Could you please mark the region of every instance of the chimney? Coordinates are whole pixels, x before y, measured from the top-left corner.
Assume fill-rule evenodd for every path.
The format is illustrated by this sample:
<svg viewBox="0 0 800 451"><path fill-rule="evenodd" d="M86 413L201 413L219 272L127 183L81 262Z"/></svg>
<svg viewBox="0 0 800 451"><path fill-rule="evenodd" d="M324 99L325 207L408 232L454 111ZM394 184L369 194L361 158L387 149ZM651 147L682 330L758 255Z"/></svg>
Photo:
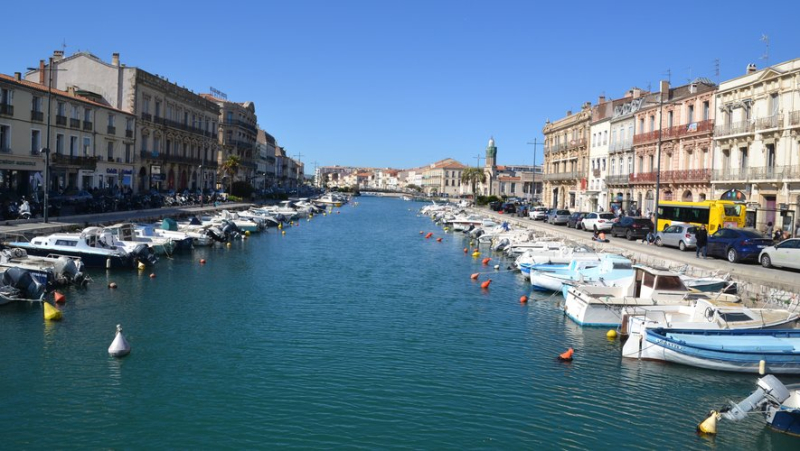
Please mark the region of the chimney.
<svg viewBox="0 0 800 451"><path fill-rule="evenodd" d="M45 65L44 60L40 60L39 67L39 84L44 86L45 82Z"/></svg>
<svg viewBox="0 0 800 451"><path fill-rule="evenodd" d="M572 115L572 111L571 110L567 110L566 115L566 116L570 116Z"/></svg>
<svg viewBox="0 0 800 451"><path fill-rule="evenodd" d="M632 91L632 97L635 99L641 97L641 95L642 93L640 88L633 88Z"/></svg>
<svg viewBox="0 0 800 451"><path fill-rule="evenodd" d="M119 53L112 53L112 60L111 64L116 67L119 66Z"/></svg>
<svg viewBox="0 0 800 451"><path fill-rule="evenodd" d="M604 95L600 95L598 99L598 104L600 104L605 103L606 99Z"/></svg>
<svg viewBox="0 0 800 451"><path fill-rule="evenodd" d="M14 75L15 80L17 81L21 81L21 73L19 72L15 72Z"/></svg>
<svg viewBox="0 0 800 451"><path fill-rule="evenodd" d="M749 65L748 63L746 70L746 74L751 74L756 72L757 70L757 68L755 64L754 63L750 63Z"/></svg>
<svg viewBox="0 0 800 451"><path fill-rule="evenodd" d="M660 95L659 97L663 103L663 101L668 101L669 99L670 89L670 85L668 81L661 80L659 84L659 89Z"/></svg>
<svg viewBox="0 0 800 451"><path fill-rule="evenodd" d="M63 59L64 55L64 52L61 50L55 50L53 53L53 61L56 62L57 62Z"/></svg>

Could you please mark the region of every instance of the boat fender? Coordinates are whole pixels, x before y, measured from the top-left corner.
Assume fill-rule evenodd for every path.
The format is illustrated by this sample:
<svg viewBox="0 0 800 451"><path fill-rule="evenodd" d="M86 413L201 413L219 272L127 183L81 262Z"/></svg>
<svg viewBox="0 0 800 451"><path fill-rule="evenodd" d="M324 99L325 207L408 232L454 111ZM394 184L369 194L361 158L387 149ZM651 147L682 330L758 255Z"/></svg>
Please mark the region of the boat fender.
<svg viewBox="0 0 800 451"><path fill-rule="evenodd" d="M434 235L432 234L434 233L430 232L426 234L425 237L427 239L431 238Z"/></svg>
<svg viewBox="0 0 800 451"><path fill-rule="evenodd" d="M495 265L494 268L495 270L499 270L500 269L500 265L498 264L499 265Z"/></svg>
<svg viewBox="0 0 800 451"><path fill-rule="evenodd" d="M199 263L202 265L206 264L206 259L200 259Z"/></svg>
<svg viewBox="0 0 800 451"><path fill-rule="evenodd" d="M481 284L481 288L483 289L487 289L491 283L493 281L490 279L488 279Z"/></svg>
<svg viewBox="0 0 800 451"><path fill-rule="evenodd" d="M480 256L480 252L476 251L472 253L472 256L476 258Z"/></svg>
<svg viewBox="0 0 800 451"><path fill-rule="evenodd" d="M284 235L287 233L284 231L281 232L283 236Z"/></svg>
<svg viewBox="0 0 800 451"><path fill-rule="evenodd" d="M64 304L66 301L66 297L65 295L61 293L56 291L55 293L54 291L54 299L55 303L60 304Z"/></svg>
<svg viewBox="0 0 800 451"><path fill-rule="evenodd" d="M137 268L140 270L144 270L146 267L146 266L142 261L138 262Z"/></svg>
<svg viewBox="0 0 800 451"><path fill-rule="evenodd" d="M573 359L574 349L570 347L568 350L558 356L558 359L562 361L572 361Z"/></svg>
<svg viewBox="0 0 800 451"><path fill-rule="evenodd" d="M116 334L114 339L108 349L109 356L120 358L118 357L124 357L130 353L131 349L129 344L122 333L122 329L121 325L116 325Z"/></svg>
<svg viewBox="0 0 800 451"><path fill-rule="evenodd" d="M470 278L473 280L477 280L479 276L479 273L473 273Z"/></svg>
<svg viewBox="0 0 800 451"><path fill-rule="evenodd" d="M697 432L701 434L707 434L712 435L716 434L716 428L717 422L719 415L717 411L712 410L709 414L709 416L697 426Z"/></svg>

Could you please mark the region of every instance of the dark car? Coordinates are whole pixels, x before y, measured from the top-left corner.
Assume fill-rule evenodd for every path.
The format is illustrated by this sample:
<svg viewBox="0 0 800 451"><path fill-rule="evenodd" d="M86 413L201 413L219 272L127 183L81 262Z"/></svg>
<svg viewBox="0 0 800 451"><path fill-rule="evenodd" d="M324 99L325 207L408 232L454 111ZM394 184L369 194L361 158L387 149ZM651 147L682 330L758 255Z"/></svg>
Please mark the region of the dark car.
<svg viewBox="0 0 800 451"><path fill-rule="evenodd" d="M491 201L493 202L489 202L488 207L493 211L501 211L502 209L503 204L499 201Z"/></svg>
<svg viewBox="0 0 800 451"><path fill-rule="evenodd" d="M587 212L573 212L570 216L567 222L567 227L571 228L582 229L582 221L584 217L589 213Z"/></svg>
<svg viewBox="0 0 800 451"><path fill-rule="evenodd" d="M517 209L517 205L514 203L508 202L510 203L504 203L502 207L502 210L506 213L516 213Z"/></svg>
<svg viewBox="0 0 800 451"><path fill-rule="evenodd" d="M753 260L757 259L762 250L767 247L772 245L773 241L771 238L766 238L760 233L754 229L734 228L723 228L708 237L707 248L707 255L724 258L733 263L745 260Z"/></svg>
<svg viewBox="0 0 800 451"><path fill-rule="evenodd" d="M612 225L611 231L611 235L615 237L619 236L623 236L632 241L635 238L645 238L653 229L652 223L649 218L625 216L620 219Z"/></svg>

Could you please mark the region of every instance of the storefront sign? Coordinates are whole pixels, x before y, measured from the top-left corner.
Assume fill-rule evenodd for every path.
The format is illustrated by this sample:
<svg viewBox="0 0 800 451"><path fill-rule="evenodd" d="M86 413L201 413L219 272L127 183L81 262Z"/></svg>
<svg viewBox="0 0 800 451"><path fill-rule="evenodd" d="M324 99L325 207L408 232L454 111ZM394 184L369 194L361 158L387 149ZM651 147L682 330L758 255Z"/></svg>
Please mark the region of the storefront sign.
<svg viewBox="0 0 800 451"><path fill-rule="evenodd" d="M117 174L118 172L119 171L115 168L107 168L106 171L107 174Z"/></svg>
<svg viewBox="0 0 800 451"><path fill-rule="evenodd" d="M721 195L720 200L725 200L737 202L746 202L746 194L741 191L736 189L732 189L725 192Z"/></svg>

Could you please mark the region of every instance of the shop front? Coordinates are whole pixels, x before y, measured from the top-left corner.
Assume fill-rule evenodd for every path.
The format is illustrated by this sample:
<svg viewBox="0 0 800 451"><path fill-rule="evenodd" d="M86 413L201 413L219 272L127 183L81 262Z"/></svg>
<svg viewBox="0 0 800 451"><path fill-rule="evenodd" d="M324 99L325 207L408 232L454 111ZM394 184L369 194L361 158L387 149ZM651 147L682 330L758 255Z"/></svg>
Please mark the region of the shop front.
<svg viewBox="0 0 800 451"><path fill-rule="evenodd" d="M36 190L43 180L41 174L44 170L44 163L43 158L18 156L14 157L0 157L0 196L4 200L10 198L16 199L22 196L31 196Z"/></svg>

